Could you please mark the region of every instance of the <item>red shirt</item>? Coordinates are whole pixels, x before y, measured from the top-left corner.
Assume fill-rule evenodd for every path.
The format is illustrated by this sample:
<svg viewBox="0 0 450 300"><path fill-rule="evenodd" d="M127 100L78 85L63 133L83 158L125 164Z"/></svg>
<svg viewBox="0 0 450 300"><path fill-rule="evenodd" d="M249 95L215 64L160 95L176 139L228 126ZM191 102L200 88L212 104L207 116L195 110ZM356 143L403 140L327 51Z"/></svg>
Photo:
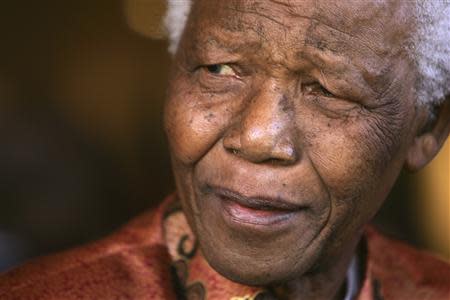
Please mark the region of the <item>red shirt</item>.
<svg viewBox="0 0 450 300"><path fill-rule="evenodd" d="M170 196L156 209L146 213L135 219L116 233L100 241L65 252L34 260L16 269L0 275L0 300L25 299L149 299L234 299L256 299L263 296L264 290L235 283L221 276L208 265L199 252L192 234L174 196ZM450 299L450 266L444 262L425 253L416 250L402 243L386 238L370 228L366 230L367 251L366 270L357 300L446 300Z"/></svg>

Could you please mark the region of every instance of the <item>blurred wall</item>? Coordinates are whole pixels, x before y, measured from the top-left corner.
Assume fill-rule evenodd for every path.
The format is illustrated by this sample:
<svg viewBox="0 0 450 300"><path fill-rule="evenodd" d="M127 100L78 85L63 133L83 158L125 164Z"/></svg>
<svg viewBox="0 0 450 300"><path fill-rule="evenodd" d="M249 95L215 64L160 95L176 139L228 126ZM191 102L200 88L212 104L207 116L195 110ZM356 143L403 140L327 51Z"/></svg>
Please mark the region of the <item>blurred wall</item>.
<svg viewBox="0 0 450 300"><path fill-rule="evenodd" d="M7 1L0 5L1 16L0 83L0 270L14 265L28 258L63 249L98 238L110 232L143 210L154 205L173 189L169 160L162 128L162 108L170 59L166 53L167 42L151 39L145 36L162 36L154 27L164 6L156 0L121 1L117 0L77 1L42 0L25 2ZM422 174L402 175L390 198L376 219L377 225L392 235L450 257L447 240L438 231L449 237L449 172L448 147L435 164ZM434 183L445 191L432 194ZM429 176L443 178L439 184ZM432 224L438 214L441 223Z"/></svg>
<svg viewBox="0 0 450 300"><path fill-rule="evenodd" d="M170 174L170 166L162 126L162 108L169 63L165 42L152 40L134 32L128 28L122 1L71 1L42 0L38 1L4 1L0 6L1 43L0 52L0 269L5 257L13 257L3 264L8 265L24 258L66 248L104 235L144 209L152 206L173 190Z"/></svg>
<svg viewBox="0 0 450 300"><path fill-rule="evenodd" d="M418 199L417 198L416 212L419 217L416 224L418 233L428 247L450 260L450 139L449 139L439 155L435 158L433 162L421 171L418 175L416 188Z"/></svg>

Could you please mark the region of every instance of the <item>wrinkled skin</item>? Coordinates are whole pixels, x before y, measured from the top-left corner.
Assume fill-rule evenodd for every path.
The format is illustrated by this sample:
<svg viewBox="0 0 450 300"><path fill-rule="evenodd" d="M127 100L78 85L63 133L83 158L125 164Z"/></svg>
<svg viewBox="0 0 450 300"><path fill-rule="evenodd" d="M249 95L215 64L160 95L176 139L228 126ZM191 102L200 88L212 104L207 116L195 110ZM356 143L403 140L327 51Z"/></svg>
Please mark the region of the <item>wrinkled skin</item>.
<svg viewBox="0 0 450 300"><path fill-rule="evenodd" d="M403 166L409 162L414 170L427 162L438 150L447 133L441 133L438 138L420 136L428 116L425 109L417 106L413 87L416 76L414 65L403 49L415 24L411 22L409 2L387 1L232 1L199 0L195 3L175 59L165 114L165 126L169 141L178 192L190 224L199 239L201 249L211 266L226 277L245 284L275 286L283 297L299 299L330 299L336 297L345 277L345 272L363 229L380 207ZM270 206L270 201L288 203L292 212L269 224L265 223L264 209L227 208L228 195L252 199L265 199L261 203Z"/></svg>

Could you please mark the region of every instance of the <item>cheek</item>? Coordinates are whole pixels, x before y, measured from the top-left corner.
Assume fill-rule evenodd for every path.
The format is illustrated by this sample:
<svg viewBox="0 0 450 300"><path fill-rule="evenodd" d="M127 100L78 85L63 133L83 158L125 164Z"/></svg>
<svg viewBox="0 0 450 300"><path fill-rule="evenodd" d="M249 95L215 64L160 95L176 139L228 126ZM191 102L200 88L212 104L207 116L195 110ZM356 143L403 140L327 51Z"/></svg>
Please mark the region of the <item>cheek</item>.
<svg viewBox="0 0 450 300"><path fill-rule="evenodd" d="M398 143L387 143L392 140L383 134L379 127L372 126L367 122L355 120L333 126L327 130L321 130L322 133L309 144L314 145L309 152L310 158L329 190L331 195L337 202L352 199L362 199L368 202L370 198L375 197L374 190L384 190L381 185L392 184L395 179L396 175L390 176L388 181L385 174L397 174L401 167L393 162L399 151ZM389 132L397 135L401 141L402 131Z"/></svg>
<svg viewBox="0 0 450 300"><path fill-rule="evenodd" d="M193 93L177 93L179 94L169 96L165 109L165 128L173 158L184 165L190 165L196 162L208 152L216 142L220 140L223 133L231 117L230 110L226 102L217 103L206 101L201 96L197 96Z"/></svg>

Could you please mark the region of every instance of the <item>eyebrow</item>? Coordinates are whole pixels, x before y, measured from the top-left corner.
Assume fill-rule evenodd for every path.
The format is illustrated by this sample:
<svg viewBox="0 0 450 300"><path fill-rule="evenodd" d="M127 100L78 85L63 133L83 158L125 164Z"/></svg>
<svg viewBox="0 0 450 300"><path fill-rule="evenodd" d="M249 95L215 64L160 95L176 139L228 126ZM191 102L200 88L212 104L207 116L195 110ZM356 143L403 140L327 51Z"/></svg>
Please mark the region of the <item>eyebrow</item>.
<svg viewBox="0 0 450 300"><path fill-rule="evenodd" d="M214 35L210 35L206 38L196 43L196 47L203 52L211 53L216 51L225 52L232 54L241 54L245 51L246 52L250 49L258 48L258 49L262 47L262 42L256 39L252 41L240 41L235 39L219 37L215 37ZM337 68L332 66L326 60L340 61L339 65L346 69L350 68L362 72L367 72L369 70L356 68L351 64L347 63L343 60L343 56L336 55L331 51L322 51L311 45L305 44L294 54L299 63L305 60L313 65L315 68L320 69L322 64L333 69Z"/></svg>
<svg viewBox="0 0 450 300"><path fill-rule="evenodd" d="M299 45L299 49L294 54L300 66L302 60L312 64L315 70L325 70L325 73L331 73L326 69L335 71L341 69L343 70L342 75L342 79L348 78L347 74L353 73L353 78L359 78L355 84L362 88L372 96L376 95L377 93L365 78L365 74L373 76L373 70L369 70L363 65L353 63L351 58L337 54L332 51L324 51L309 43L305 40L305 44ZM194 45L203 54L207 53L209 57L214 57L216 52L218 57L225 55L243 55L251 49L258 49L264 46L260 36L251 37L245 32L247 38L244 40L236 37L245 33L241 32L231 31L222 28L221 33L227 33L220 36L211 31L206 36L202 35ZM372 53L373 49L366 49ZM334 62L331 65L330 61Z"/></svg>
<svg viewBox="0 0 450 300"><path fill-rule="evenodd" d="M261 48L262 44L260 40L248 41L249 40L244 41L240 41L236 39L228 38L218 38L213 35L209 35L206 39L199 40L197 44L199 48L207 49L211 47L215 50L223 50L228 52L232 54L240 53L250 48Z"/></svg>

